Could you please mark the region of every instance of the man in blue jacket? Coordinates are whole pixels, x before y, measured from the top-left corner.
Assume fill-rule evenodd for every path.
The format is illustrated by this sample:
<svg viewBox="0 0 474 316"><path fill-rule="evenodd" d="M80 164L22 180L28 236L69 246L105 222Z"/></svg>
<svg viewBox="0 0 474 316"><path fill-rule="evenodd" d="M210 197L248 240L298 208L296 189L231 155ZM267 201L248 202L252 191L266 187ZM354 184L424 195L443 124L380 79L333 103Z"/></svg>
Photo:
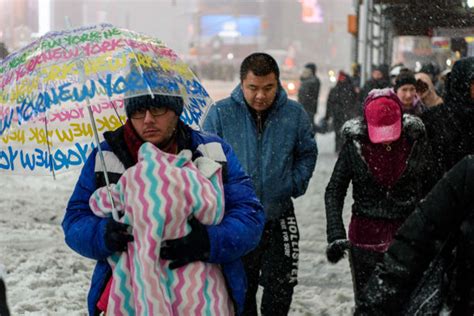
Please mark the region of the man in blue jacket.
<svg viewBox="0 0 474 316"><path fill-rule="evenodd" d="M260 245L243 259L249 283L244 311L244 315L257 315L256 294L259 283L264 287L261 308L262 315L288 315L294 288L297 283L297 275L299 234L292 199L305 193L316 163L317 149L309 118L302 105L288 98L279 81L279 69L277 63L270 55L263 53L254 53L244 59L241 65L240 73L241 83L235 88L230 97L220 101L211 109L204 123L204 129L217 134L231 144L244 168L250 175L256 188L257 195L262 202L267 220Z"/></svg>
<svg viewBox="0 0 474 316"><path fill-rule="evenodd" d="M245 173L231 147L220 138L191 129L179 120L183 107L183 99L179 97L156 95L130 98L125 101L125 108L128 119L125 125L114 131L104 134L105 141L101 144L110 181L115 183L126 169L137 163L138 148L146 141L153 143L164 151L175 154L184 149L191 149L194 157L205 156L224 164L225 216L219 225L205 226L195 220L191 220L192 233L180 239L168 241L161 251L161 258L171 260L170 268L176 268L197 260L220 264L238 315L242 312L245 297L246 279L244 268L240 258L258 245L265 221L261 205L256 196L250 179ZM97 260L88 297L88 309L90 315L100 314L97 304L111 275L111 269L105 259L115 252L126 250L128 242L133 242L133 238L127 231L128 226L110 219L96 217L89 207L89 198L97 188L105 185L103 170L97 150L94 150L86 162L67 206L66 213L62 224L67 244L76 252L86 257Z"/></svg>

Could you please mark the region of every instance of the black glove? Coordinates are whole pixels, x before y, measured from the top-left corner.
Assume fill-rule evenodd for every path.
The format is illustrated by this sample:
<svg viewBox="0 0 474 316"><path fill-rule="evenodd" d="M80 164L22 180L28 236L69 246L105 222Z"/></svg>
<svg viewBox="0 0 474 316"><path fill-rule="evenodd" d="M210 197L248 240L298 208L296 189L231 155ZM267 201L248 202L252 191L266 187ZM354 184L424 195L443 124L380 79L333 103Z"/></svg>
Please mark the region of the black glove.
<svg viewBox="0 0 474 316"><path fill-rule="evenodd" d="M189 234L181 238L172 240L167 240L162 243L160 258L167 260L171 260L169 267L171 270L178 268L195 261L204 261L208 259L210 254L210 242L206 227L193 217L188 222L193 230Z"/></svg>
<svg viewBox="0 0 474 316"><path fill-rule="evenodd" d="M346 250L348 250L350 246L350 242L346 239L337 239L328 245L326 250L326 254L328 261L332 263L336 263L344 257L345 255Z"/></svg>
<svg viewBox="0 0 474 316"><path fill-rule="evenodd" d="M128 242L132 242L134 239L132 235L127 231L129 225L115 221L112 217L109 217L105 226L104 238L104 242L107 249L114 252L121 251L126 251Z"/></svg>

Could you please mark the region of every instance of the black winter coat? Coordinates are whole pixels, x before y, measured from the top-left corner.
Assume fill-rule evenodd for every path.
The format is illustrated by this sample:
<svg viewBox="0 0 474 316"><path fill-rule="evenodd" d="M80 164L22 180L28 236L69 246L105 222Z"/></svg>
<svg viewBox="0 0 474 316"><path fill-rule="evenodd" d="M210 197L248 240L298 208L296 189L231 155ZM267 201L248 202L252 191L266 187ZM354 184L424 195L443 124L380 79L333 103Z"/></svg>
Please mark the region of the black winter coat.
<svg viewBox="0 0 474 316"><path fill-rule="evenodd" d="M361 153L361 143L368 140L368 134L366 124L361 118L353 119L344 124L343 131L346 140L335 166L325 192L325 200L327 224L327 238L329 243L337 239L346 239L346 233L342 217L343 205L349 184L352 180L353 196L352 214L377 219L405 219L414 209L419 200L424 197L433 184L432 169L429 159L431 154L427 141L424 126L420 119L414 116L406 114L403 117L403 133L413 145L407 161L407 167L394 186L389 189L377 183Z"/></svg>
<svg viewBox="0 0 474 316"><path fill-rule="evenodd" d="M300 87L298 93L298 102L302 104L305 110L310 117L312 123L313 121L313 116L317 113L318 109L318 102L320 87L320 82L319 78L315 76L308 77L310 78L301 79Z"/></svg>
<svg viewBox="0 0 474 316"><path fill-rule="evenodd" d="M439 178L465 156L469 154L474 154L474 103L470 95L470 90L471 80L474 80L474 57L468 57L460 60L456 62L447 81L447 90L445 98L445 103L437 107L431 108L422 114L422 119L426 127L427 134L433 149L434 158L438 164L441 171Z"/></svg>
<svg viewBox="0 0 474 316"><path fill-rule="evenodd" d="M400 315L404 304L430 262L434 258L449 235L453 233L457 236L457 255L455 263L456 270L448 295L451 299L452 315L474 315L474 162L474 156L468 156L456 165L444 176L416 209L407 219L397 233L393 242L385 255L383 262L376 268L369 281L355 315Z"/></svg>
<svg viewBox="0 0 474 316"><path fill-rule="evenodd" d="M346 80L337 82L336 86L331 89L328 95L326 113L326 120L333 119L334 130L338 133L346 121L355 117L361 114L360 106L357 101L357 95L354 87L348 76Z"/></svg>

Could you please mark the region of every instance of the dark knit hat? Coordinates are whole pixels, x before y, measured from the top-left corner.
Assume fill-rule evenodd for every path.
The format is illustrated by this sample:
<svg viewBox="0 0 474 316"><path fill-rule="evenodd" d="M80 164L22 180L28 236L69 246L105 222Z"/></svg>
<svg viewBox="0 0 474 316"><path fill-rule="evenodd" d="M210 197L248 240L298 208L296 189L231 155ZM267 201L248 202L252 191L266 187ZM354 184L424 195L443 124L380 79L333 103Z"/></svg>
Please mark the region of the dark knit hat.
<svg viewBox="0 0 474 316"><path fill-rule="evenodd" d="M399 74L396 78L395 80L394 91L397 92L398 88L399 88L404 85L410 84L415 86L416 84L416 79L413 72L408 69L402 69Z"/></svg>
<svg viewBox="0 0 474 316"><path fill-rule="evenodd" d="M184 103L182 97L176 96L163 95L155 94L153 98L149 95L138 96L125 99L124 104L127 117L131 117L131 114L139 110L146 109L153 107L166 107L171 110L175 112L177 116L180 116L183 110Z"/></svg>

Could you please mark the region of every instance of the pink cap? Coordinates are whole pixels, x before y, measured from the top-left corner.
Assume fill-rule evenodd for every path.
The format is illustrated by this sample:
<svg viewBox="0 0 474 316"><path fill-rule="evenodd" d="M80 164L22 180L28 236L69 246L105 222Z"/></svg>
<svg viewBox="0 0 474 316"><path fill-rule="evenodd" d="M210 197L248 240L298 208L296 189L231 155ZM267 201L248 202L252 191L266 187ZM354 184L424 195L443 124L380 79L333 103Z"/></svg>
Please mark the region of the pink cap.
<svg viewBox="0 0 474 316"><path fill-rule="evenodd" d="M367 103L365 109L365 117L367 122L369 138L372 143L383 143L395 141L400 138L402 123L402 114L400 106L396 101L388 97L381 97L374 99Z"/></svg>

